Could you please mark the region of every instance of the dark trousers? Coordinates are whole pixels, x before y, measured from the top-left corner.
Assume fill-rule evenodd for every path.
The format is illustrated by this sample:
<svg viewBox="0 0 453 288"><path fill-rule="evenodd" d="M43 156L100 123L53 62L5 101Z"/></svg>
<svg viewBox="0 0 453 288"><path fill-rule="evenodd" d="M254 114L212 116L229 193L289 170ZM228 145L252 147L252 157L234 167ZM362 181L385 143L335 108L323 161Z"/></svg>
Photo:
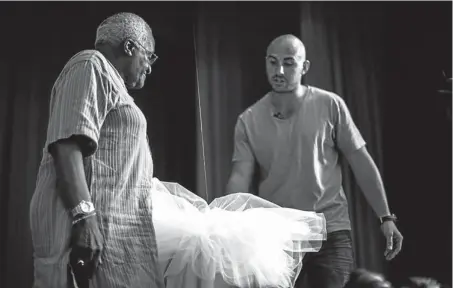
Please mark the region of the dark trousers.
<svg viewBox="0 0 453 288"><path fill-rule="evenodd" d="M329 233L327 235L327 240L323 242L322 247L319 252L310 253L306 253L304 257L302 270L296 282L295 288L342 288L346 283L350 274L355 267L354 262L351 231L347 230L342 230Z"/></svg>

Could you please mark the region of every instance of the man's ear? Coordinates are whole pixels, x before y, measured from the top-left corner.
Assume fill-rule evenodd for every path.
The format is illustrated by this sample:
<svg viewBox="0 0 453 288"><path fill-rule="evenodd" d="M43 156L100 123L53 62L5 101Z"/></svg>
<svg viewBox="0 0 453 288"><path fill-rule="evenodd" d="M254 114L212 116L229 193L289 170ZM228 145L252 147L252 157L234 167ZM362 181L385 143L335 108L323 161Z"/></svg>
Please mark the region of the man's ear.
<svg viewBox="0 0 453 288"><path fill-rule="evenodd" d="M133 42L129 39L127 39L126 41L125 39L123 46L123 50L126 55L131 56L133 55L133 51L135 48L135 46Z"/></svg>
<svg viewBox="0 0 453 288"><path fill-rule="evenodd" d="M302 75L304 75L309 72L310 66L311 64L309 60L305 60L303 64L303 68Z"/></svg>

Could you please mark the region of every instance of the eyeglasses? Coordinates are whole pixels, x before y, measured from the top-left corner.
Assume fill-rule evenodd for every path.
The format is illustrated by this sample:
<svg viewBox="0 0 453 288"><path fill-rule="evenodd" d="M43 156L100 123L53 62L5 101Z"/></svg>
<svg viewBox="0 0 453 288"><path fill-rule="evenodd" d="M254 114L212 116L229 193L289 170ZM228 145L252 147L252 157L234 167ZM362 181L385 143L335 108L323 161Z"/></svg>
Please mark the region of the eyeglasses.
<svg viewBox="0 0 453 288"><path fill-rule="evenodd" d="M158 57L156 54L148 50L142 45L139 43L134 41L133 43L137 46L140 46L145 52L145 53L150 65L154 64L155 61L157 61Z"/></svg>

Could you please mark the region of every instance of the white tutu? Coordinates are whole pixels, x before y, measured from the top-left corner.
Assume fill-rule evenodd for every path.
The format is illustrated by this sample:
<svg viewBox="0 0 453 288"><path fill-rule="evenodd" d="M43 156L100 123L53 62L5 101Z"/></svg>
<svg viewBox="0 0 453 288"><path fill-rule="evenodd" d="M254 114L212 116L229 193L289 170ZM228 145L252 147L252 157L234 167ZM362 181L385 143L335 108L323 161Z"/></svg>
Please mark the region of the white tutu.
<svg viewBox="0 0 453 288"><path fill-rule="evenodd" d="M216 199L209 205L203 199L176 183L162 182L154 178L151 196L153 211L153 221L156 233L159 258L160 263L171 263L165 272L165 276L175 276L182 272L186 267L190 269L199 277L205 280L214 280L216 274L220 274L226 283L239 287L294 287L294 282L302 267L302 259L305 252L317 252L326 238L326 228L324 215L316 213L284 208L251 194L241 193L233 194Z"/></svg>

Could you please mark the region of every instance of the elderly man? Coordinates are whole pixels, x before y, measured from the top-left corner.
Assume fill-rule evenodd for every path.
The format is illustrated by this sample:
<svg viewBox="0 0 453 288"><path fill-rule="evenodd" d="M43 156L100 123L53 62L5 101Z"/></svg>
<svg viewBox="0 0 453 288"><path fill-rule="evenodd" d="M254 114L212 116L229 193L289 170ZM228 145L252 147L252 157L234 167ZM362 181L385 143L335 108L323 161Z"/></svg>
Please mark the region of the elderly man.
<svg viewBox="0 0 453 288"><path fill-rule="evenodd" d="M154 53L155 43L151 29L143 19L132 13L119 13L108 18L98 26L94 50L81 51L69 60L58 77L52 89L47 136L34 194L30 205L30 218L34 252L35 288L60 288L73 286L73 274L78 286L120 288L164 287L157 259L156 239L147 195L150 191L153 172L153 163L147 137L147 123L145 117L128 93L128 89L141 89L144 85L146 77L151 71L151 66L157 57Z"/></svg>
<svg viewBox="0 0 453 288"><path fill-rule="evenodd" d="M248 192L256 162L259 169L260 181L258 195L281 206L303 210L324 213L327 223L327 239L319 252L307 254L304 259L304 266L296 285L307 283L312 287L327 288L339 288L344 286L350 273L354 267L351 235L347 201L342 187L341 168L338 160L340 152L346 157L365 196L381 221L381 229L387 240L386 258L391 259L401 250L402 237L394 223L395 217L390 213L387 203L386 196L378 169L366 149L365 142L355 124L343 99L333 93L318 88L301 85L301 79L308 71L310 62L306 60L304 44L294 35L283 35L272 41L267 50L266 65L268 79L272 87L271 91L240 115L235 128L235 144L232 171L227 186L227 193Z"/></svg>

